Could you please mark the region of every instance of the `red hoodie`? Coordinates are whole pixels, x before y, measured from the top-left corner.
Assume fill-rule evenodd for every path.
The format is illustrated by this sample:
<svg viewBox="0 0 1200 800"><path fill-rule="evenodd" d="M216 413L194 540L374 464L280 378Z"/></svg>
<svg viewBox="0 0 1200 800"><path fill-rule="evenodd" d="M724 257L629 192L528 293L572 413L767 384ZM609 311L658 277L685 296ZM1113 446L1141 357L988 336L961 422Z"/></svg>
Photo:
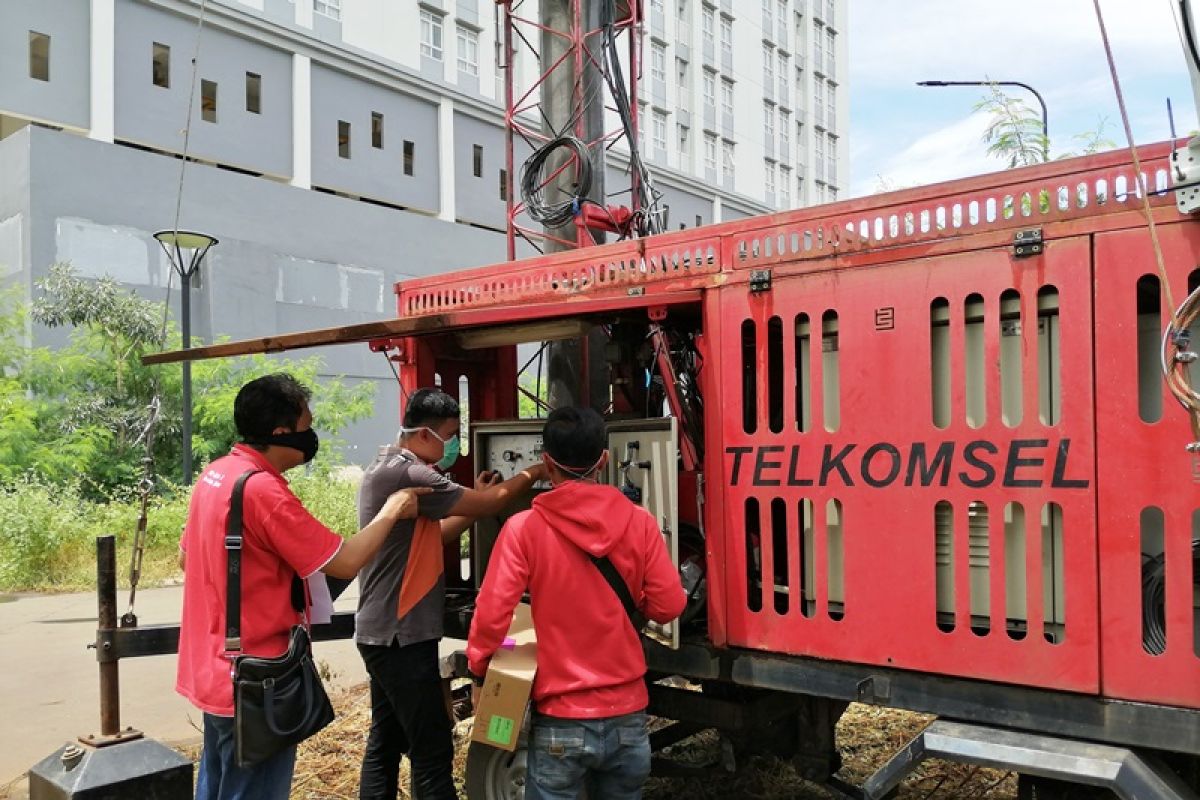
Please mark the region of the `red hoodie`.
<svg viewBox="0 0 1200 800"><path fill-rule="evenodd" d="M685 594L654 517L610 486L570 480L535 498L532 509L513 516L505 525L492 551L471 627L467 649L470 671L480 676L506 634L515 605L528 588L538 643L537 672L532 692L538 711L551 716L586 719L616 716L645 709L648 699L643 678L646 670L642 646L616 594L587 555L607 555L627 584L640 610L651 620L664 623L675 619L686 606Z"/></svg>

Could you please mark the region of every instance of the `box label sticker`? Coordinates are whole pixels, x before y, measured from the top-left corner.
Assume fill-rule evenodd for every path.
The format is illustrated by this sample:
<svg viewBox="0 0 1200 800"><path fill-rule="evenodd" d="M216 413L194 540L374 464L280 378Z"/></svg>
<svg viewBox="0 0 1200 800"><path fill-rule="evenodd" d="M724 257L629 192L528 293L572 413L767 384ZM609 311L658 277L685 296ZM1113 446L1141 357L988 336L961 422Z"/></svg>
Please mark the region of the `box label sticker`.
<svg viewBox="0 0 1200 800"><path fill-rule="evenodd" d="M490 720L487 732L487 739L498 744L506 746L511 744L514 727L514 720L510 718L497 715L493 715Z"/></svg>

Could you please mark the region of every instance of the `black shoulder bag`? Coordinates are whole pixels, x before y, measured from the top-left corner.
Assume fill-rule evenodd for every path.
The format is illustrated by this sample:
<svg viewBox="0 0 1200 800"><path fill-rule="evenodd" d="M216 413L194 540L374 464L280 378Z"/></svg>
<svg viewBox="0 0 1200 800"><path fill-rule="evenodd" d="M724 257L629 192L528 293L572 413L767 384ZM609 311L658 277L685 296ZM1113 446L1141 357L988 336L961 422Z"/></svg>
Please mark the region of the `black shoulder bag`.
<svg viewBox="0 0 1200 800"><path fill-rule="evenodd" d="M243 540L243 503L244 483L259 470L251 470L240 476L234 485L226 528L225 546L227 554L226 651L233 657L233 683L235 715L235 756L238 767L247 767L266 760L277 753L310 737L333 721L334 713L312 658L310 635L304 624L291 628L288 651L273 659L242 654L240 632L241 555Z"/></svg>
<svg viewBox="0 0 1200 800"><path fill-rule="evenodd" d="M607 556L597 557L587 553L588 557L597 568L619 599L636 633L640 635L648 622L648 618L640 612L625 581Z"/></svg>

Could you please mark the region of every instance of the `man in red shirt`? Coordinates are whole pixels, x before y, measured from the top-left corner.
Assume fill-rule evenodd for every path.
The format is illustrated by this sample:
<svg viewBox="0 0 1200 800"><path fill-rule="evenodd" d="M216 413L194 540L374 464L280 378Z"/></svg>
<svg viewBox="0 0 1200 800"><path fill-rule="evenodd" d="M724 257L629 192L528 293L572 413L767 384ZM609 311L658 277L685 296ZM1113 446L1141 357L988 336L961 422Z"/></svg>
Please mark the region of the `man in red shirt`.
<svg viewBox="0 0 1200 800"><path fill-rule="evenodd" d="M575 800L585 785L590 799L631 800L639 798L651 764L645 710L648 699L644 678L646 667L641 642L617 594L591 559L607 557L625 582L638 609L649 619L665 623L679 616L687 600L654 518L611 486L596 483L608 459L606 427L600 414L590 409L561 408L551 413L543 430L543 459L554 488L535 499L531 510L514 515L505 526L490 557L470 632L467 651L470 672L481 677L507 632L513 609L526 589L530 592L533 622L538 641L537 671L532 692L535 705L528 760L527 800Z"/></svg>
<svg viewBox="0 0 1200 800"><path fill-rule="evenodd" d="M235 425L242 442L206 468L194 487L180 547L185 578L176 690L204 712L204 736L196 795L199 800L287 800L296 756L294 746L251 768L240 768L235 764L231 662L225 654L226 563L225 528L234 482L247 471L260 471L245 482L243 505L244 535L242 554L242 652L270 658L286 652L290 628L304 618L292 605L292 577L306 578L318 572L350 579L383 544L396 520L416 516L419 489L393 493L371 522L346 541L315 519L290 490L282 473L314 458L319 439L311 427L310 390L283 373L260 377L242 387L234 402Z"/></svg>

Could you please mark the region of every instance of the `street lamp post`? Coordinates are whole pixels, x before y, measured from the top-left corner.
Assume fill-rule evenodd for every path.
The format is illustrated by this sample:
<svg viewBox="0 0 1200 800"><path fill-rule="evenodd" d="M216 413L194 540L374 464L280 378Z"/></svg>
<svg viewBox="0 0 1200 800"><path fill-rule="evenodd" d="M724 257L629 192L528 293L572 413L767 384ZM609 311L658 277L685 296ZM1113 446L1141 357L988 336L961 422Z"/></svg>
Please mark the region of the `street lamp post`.
<svg viewBox="0 0 1200 800"><path fill-rule="evenodd" d="M918 82L917 86L928 87L969 86L1013 86L1025 89L1033 94L1039 103L1041 108L1043 141L1043 151L1044 161L1049 161L1048 113L1046 103L1038 91L1026 83L1014 81L954 81L928 80Z"/></svg>
<svg viewBox="0 0 1200 800"><path fill-rule="evenodd" d="M192 278L199 270L202 262L210 248L219 240L207 234L190 231L174 230L161 230L153 234L171 263L172 267L181 280L181 309L182 349L190 349L190 287ZM182 467L184 485L190 485L192 478L191 428L192 418L190 361L184 360L182 364Z"/></svg>

